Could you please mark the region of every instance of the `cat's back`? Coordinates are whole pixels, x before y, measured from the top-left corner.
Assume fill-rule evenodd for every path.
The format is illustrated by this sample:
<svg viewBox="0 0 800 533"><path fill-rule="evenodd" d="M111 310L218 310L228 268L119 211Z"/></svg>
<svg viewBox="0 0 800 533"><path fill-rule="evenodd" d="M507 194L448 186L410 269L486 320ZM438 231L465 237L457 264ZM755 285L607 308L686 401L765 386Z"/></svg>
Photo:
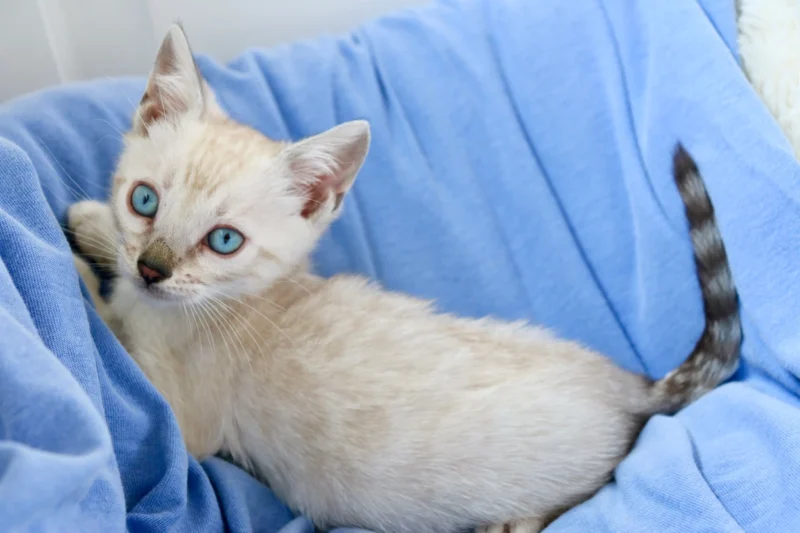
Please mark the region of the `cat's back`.
<svg viewBox="0 0 800 533"><path fill-rule="evenodd" d="M386 290L376 284L358 276L340 275L319 282L314 289L295 301L276 322L289 357L319 372L343 372L351 379L362 379L369 383L377 381L371 373L378 372L386 381L395 376L406 386L412 375L421 387L429 386L428 380L440 379L440 373L446 373L452 386L460 388L499 383L528 378L540 381L548 375L570 371L577 381L582 381L581 375L594 376L597 372L618 371L608 360L573 342L558 339L543 328L520 322L505 322L489 318L472 319L436 311L433 302Z"/></svg>
<svg viewBox="0 0 800 533"><path fill-rule="evenodd" d="M384 289L377 284L361 277L349 275L339 275L324 281L313 292L290 307L280 321L288 336L294 334L303 339L311 339L323 349L317 351L318 357L330 364L350 367L354 364L370 366L377 362L385 372L395 369L407 372L416 369L426 373L436 366L454 363L466 356L482 358L491 354L493 363L511 363L514 358L527 365L532 362L531 354L520 353L534 344L541 348L555 348L537 351L537 359L567 356L547 331L520 323L501 322L488 318L472 319L439 312L431 301ZM414 368L404 368L407 363Z"/></svg>

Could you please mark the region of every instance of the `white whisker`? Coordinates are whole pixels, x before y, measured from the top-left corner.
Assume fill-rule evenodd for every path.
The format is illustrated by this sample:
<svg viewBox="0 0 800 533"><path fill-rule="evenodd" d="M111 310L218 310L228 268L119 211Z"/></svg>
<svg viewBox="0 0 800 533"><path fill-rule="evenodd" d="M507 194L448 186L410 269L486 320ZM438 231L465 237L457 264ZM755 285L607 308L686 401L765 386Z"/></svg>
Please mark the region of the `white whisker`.
<svg viewBox="0 0 800 533"><path fill-rule="evenodd" d="M240 299L234 298L230 296L225 296L228 298L250 309L270 323L275 329L279 332L294 346L294 341L279 326L271 319L256 308L250 305L246 302ZM217 291L218 294L223 294L219 291Z"/></svg>
<svg viewBox="0 0 800 533"><path fill-rule="evenodd" d="M232 307L222 301L211 296L210 298L214 299L246 328L245 330L259 350L263 359L267 358L266 357L263 351L263 346L267 346L272 354L272 349L263 337L242 314L238 312ZM258 336L261 342L258 341L253 334L253 332Z"/></svg>
<svg viewBox="0 0 800 533"><path fill-rule="evenodd" d="M301 283L295 280L291 277L287 275L284 279L285 279L299 287L305 291L308 295L312 295L312 293L306 286Z"/></svg>
<svg viewBox="0 0 800 533"><path fill-rule="evenodd" d="M229 333L225 325L219 317L219 312L215 309L211 303L207 301L203 301L202 306L208 313L209 318L220 333L225 344L230 364L233 364L233 353L228 342L229 336L232 344L233 342L233 337Z"/></svg>
<svg viewBox="0 0 800 533"><path fill-rule="evenodd" d="M251 369L252 368L248 352L243 343L240 335L232 321L222 310L215 306L214 308L218 315L224 322L234 339L237 341L238 345L234 345L237 355L243 355ZM213 299L210 303L216 303Z"/></svg>
<svg viewBox="0 0 800 533"><path fill-rule="evenodd" d="M212 349L212 353L217 354L217 349L216 344L210 323L206 320L207 312L203 311L201 318L202 319L203 327L209 342L210 348ZM211 321L211 317L209 315L208 319ZM201 310L205 308L201 308Z"/></svg>

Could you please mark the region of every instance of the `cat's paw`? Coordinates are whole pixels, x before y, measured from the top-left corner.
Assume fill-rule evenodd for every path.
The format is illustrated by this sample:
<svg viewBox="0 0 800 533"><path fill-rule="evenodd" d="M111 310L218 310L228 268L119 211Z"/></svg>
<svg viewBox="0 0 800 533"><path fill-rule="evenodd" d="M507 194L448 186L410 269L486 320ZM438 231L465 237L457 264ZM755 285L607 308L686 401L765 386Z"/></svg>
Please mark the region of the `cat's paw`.
<svg viewBox="0 0 800 533"><path fill-rule="evenodd" d="M476 529L476 533L539 533L542 529L542 521L537 519L525 519L499 524L480 527Z"/></svg>
<svg viewBox="0 0 800 533"><path fill-rule="evenodd" d="M79 251L90 259L101 265L108 265L113 264L116 253L116 248L113 219L110 208L107 204L91 200L78 202L70 206L67 212L67 226Z"/></svg>

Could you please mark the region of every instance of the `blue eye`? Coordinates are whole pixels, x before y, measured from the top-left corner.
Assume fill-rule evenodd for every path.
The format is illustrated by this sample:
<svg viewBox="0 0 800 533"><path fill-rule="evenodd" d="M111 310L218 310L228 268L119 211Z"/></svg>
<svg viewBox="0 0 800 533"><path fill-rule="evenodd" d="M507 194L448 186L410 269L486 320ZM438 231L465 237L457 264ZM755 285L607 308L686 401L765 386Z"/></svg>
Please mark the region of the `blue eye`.
<svg viewBox="0 0 800 533"><path fill-rule="evenodd" d="M140 184L134 188L131 194L130 201L131 206L135 212L142 216L149 218L153 218L158 210L158 205L159 201L158 196L152 188L144 184Z"/></svg>
<svg viewBox="0 0 800 533"><path fill-rule="evenodd" d="M223 227L212 230L207 236L207 245L214 251L222 255L228 255L233 253L241 247L244 241L243 235L239 232L231 228Z"/></svg>

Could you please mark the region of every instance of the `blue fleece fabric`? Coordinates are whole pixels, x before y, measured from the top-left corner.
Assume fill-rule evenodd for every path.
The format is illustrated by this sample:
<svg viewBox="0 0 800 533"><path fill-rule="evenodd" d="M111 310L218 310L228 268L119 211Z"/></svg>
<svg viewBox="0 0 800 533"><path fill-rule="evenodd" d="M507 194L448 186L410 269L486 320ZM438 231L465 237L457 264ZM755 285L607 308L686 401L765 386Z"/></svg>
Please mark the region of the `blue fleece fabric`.
<svg viewBox="0 0 800 533"><path fill-rule="evenodd" d="M800 169L779 129L748 84L736 61L733 0L453 0L378 20L346 36L243 54L226 67L202 57L199 64L231 115L276 138L300 138L357 117L371 121L374 145L341 219L323 240L315 259L320 273L360 272L396 289L437 300L442 309L466 315L532 319L607 354L625 368L660 378L689 354L704 325L701 304L682 207L670 175L672 147L680 139L698 161L714 202L741 297L745 324L744 363L736 378L673 417L654 417L608 487L552 524L549 532L794 532L800 523L800 268ZM54 89L0 107L0 527L4 531L244 531L310 533L310 524L294 517L266 488L235 467L215 458L199 464L187 455L171 411L84 300L60 224L68 204L81 197L105 198L123 132L143 89L143 79L105 81Z"/></svg>

